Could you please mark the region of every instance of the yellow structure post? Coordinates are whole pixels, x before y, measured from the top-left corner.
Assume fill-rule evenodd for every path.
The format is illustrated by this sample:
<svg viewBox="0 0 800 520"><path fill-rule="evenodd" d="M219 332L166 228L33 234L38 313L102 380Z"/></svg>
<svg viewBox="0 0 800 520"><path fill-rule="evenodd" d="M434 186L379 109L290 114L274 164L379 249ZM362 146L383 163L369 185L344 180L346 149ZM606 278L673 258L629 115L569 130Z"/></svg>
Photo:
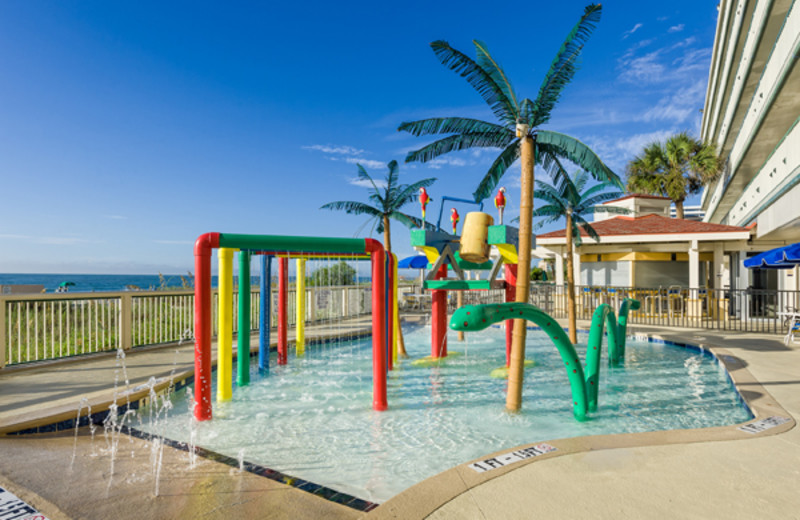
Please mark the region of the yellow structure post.
<svg viewBox="0 0 800 520"><path fill-rule="evenodd" d="M305 287L306 265L306 259L297 259L296 280L296 356L303 356L305 352Z"/></svg>
<svg viewBox="0 0 800 520"><path fill-rule="evenodd" d="M218 251L219 265L219 291L218 314L218 384L217 401L229 401L232 396L232 367L233 305L233 261L234 249L221 247Z"/></svg>

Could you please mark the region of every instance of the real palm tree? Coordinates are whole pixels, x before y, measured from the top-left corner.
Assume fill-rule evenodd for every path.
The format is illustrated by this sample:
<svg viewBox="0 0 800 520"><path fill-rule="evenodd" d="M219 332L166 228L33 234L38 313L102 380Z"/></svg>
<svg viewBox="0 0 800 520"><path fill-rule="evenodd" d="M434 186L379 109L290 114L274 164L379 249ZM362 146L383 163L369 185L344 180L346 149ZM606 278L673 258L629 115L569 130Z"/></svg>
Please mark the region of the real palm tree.
<svg viewBox="0 0 800 520"><path fill-rule="evenodd" d="M533 213L533 217L543 217L538 226L566 219L567 288L569 337L573 344L577 342L575 289L573 258L574 245L580 246L582 242L580 231L582 228L594 241L599 241L599 236L586 217L599 211L617 214L627 214L631 212L624 208L603 205L601 203L624 196L621 191L616 190L617 186L609 182L600 183L585 190L589 177L586 171L580 171L572 178L563 171L558 175L554 186L537 180L534 197L545 202L545 205L538 207ZM608 189L614 189L614 191L604 191Z"/></svg>
<svg viewBox="0 0 800 520"><path fill-rule="evenodd" d="M684 202L687 196L697 194L708 184L719 177L722 165L713 145L693 138L685 131L667 139L665 143L657 142L651 143L627 165L627 189L632 192L638 192L669 197L675 204L677 218L684 218Z"/></svg>
<svg viewBox="0 0 800 520"><path fill-rule="evenodd" d="M388 170L384 183L380 187L366 171L362 165L357 164L359 180L371 184L369 199L374 205L356 201L337 201L325 204L319 209L342 210L349 214L370 216L376 231L384 234L384 249L391 254L391 239L390 220L394 219L409 227L423 227L423 220L399 211L402 207L416 199L418 190L423 187L429 187L435 182L437 178L429 178L418 181L410 185L399 185L399 167L397 161L393 160L387 164ZM407 356L404 345L402 333L400 329L398 350L400 355ZM424 223L427 228L433 229L432 224Z"/></svg>
<svg viewBox="0 0 800 520"><path fill-rule="evenodd" d="M566 159L578 165L599 180L623 184L589 147L573 137L539 128L547 123L564 87L570 82L577 68L577 60L601 15L601 6L593 4L586 7L583 16L570 32L555 57L534 101L527 98L519 100L505 72L491 55L483 42L475 41L477 60L472 59L443 41L435 41L430 45L441 63L465 78L491 108L499 123L459 117L436 118L404 123L397 128L418 136L438 134L451 134L407 155L406 161L426 162L449 152L477 147L500 148L500 153L482 179L473 195L477 202L488 197L507 170L517 159L521 159L521 184L519 262L516 292L518 301L527 302L529 291L534 162L551 171L563 169L559 160ZM524 320L515 320L509 372L506 408L516 412L521 406L521 399L526 328Z"/></svg>

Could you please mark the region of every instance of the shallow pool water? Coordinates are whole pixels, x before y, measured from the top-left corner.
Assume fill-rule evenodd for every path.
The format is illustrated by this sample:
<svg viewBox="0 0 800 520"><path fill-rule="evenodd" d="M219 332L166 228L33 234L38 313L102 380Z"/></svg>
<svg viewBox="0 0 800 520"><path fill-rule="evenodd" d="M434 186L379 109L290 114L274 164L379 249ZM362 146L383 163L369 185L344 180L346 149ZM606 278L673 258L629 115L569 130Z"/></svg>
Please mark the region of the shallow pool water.
<svg viewBox="0 0 800 520"><path fill-rule="evenodd" d="M526 370L521 414L509 414L504 410L506 381L489 377L490 371L505 363L504 332L500 328L467 335L467 342L457 342L455 333L450 333L449 350L463 353L432 367L415 366L404 360L388 375L388 412L371 411L371 344L366 340L308 346L305 358L290 357L288 366L276 366L274 358L268 375L260 375L253 369L251 385L234 389L232 401L214 404L213 420L191 426L191 393L179 392L173 397L174 409L157 425L149 424L147 410L142 410L142 430L161 433L174 440L189 441L193 427L197 445L233 457L238 457L318 484L374 502L382 502L414 484L444 470L494 451L543 440L588 435L718 426L746 421L753 416L742 404L723 367L710 355L691 349L629 339L624 366L609 368L604 358L601 371L598 409L585 423L574 420L568 380L559 353L542 331L528 331L527 357L534 359L537 365ZM430 354L430 329L422 328L406 334L406 347L412 359ZM587 336L579 337L578 351L583 360Z"/></svg>

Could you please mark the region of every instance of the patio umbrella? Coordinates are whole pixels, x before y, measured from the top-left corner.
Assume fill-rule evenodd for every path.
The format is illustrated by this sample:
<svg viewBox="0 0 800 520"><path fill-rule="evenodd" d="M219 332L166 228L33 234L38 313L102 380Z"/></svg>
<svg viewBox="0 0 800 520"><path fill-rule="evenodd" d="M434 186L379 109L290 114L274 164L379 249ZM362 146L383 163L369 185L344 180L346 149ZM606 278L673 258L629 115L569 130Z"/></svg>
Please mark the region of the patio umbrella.
<svg viewBox="0 0 800 520"><path fill-rule="evenodd" d="M64 287L64 288L73 286L77 285L73 282L69 281L64 281L59 284L59 287Z"/></svg>
<svg viewBox="0 0 800 520"><path fill-rule="evenodd" d="M784 269L789 269L800 263L800 243L790 245L770 250L744 260L744 267L749 268Z"/></svg>
<svg viewBox="0 0 800 520"><path fill-rule="evenodd" d="M411 268L420 269L420 286L422 286L424 282L424 271L428 266L428 258L424 255L415 255L408 257L404 258L398 262L398 268L402 268L406 269Z"/></svg>
<svg viewBox="0 0 800 520"><path fill-rule="evenodd" d="M428 267L428 260L426 256L422 255L417 255L404 258L398 262L398 268L407 268L424 269Z"/></svg>

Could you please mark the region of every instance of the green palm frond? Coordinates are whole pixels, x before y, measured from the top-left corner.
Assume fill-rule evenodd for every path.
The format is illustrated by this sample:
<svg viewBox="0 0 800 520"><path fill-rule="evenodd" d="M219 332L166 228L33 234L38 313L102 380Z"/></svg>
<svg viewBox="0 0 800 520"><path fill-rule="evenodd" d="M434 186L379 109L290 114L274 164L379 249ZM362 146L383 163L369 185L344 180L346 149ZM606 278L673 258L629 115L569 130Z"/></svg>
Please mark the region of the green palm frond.
<svg viewBox="0 0 800 520"><path fill-rule="evenodd" d="M549 217L542 221L547 223L554 222L558 220L563 217L564 213L564 209L561 205L557 204L550 204L548 205L540 206L534 209L533 214L534 217Z"/></svg>
<svg viewBox="0 0 800 520"><path fill-rule="evenodd" d="M398 131L406 131L415 136L419 136L435 134L489 133L500 132L507 132L514 138L514 132L506 128L496 124L468 118L452 117L447 118L434 118L410 122L404 122L398 127Z"/></svg>
<svg viewBox="0 0 800 520"><path fill-rule="evenodd" d="M409 152L405 160L407 162L418 161L423 163L436 158L449 152L477 147L506 147L515 137L505 134L465 133L444 138L434 142L416 151Z"/></svg>
<svg viewBox="0 0 800 520"><path fill-rule="evenodd" d="M578 171L575 175L574 185L577 192L582 192L588 180L588 174L584 171Z"/></svg>
<svg viewBox="0 0 800 520"><path fill-rule="evenodd" d="M586 145L580 141L570 136L556 132L540 130L537 134L536 145L540 152L549 154L570 160L581 168L591 173L595 180L611 182L622 190L623 183L616 174Z"/></svg>
<svg viewBox="0 0 800 520"><path fill-rule="evenodd" d="M597 195L590 194L588 191L583 193L583 198L582 205L587 208L589 207L598 205L608 201L614 200L622 196L622 192L611 192L596 194ZM604 185L598 185L593 188L604 188Z"/></svg>
<svg viewBox="0 0 800 520"><path fill-rule="evenodd" d="M534 197L554 205L565 207L566 205L561 193L549 184L548 184L538 180L535 182Z"/></svg>
<svg viewBox="0 0 800 520"><path fill-rule="evenodd" d="M520 112L515 93L510 81L502 68L490 54L488 48L484 42L477 40L473 40L473 44L475 45L478 65L491 76L494 81L500 88L505 96L510 102L514 108L518 116Z"/></svg>
<svg viewBox="0 0 800 520"><path fill-rule="evenodd" d="M413 216L408 214L397 211L393 211L389 216L391 218L400 222L410 229L414 229L421 228L423 222L422 219ZM436 231L436 226L431 223L426 221L425 224L426 229L433 231Z"/></svg>
<svg viewBox="0 0 800 520"><path fill-rule="evenodd" d="M675 202L681 202L690 194L699 193L704 186L718 179L722 167L714 146L695 139L684 132L672 136L663 144L659 142L651 142L626 166L627 186L630 191L667 196Z"/></svg>
<svg viewBox="0 0 800 520"><path fill-rule="evenodd" d="M506 96L502 89L494 80L492 76L466 55L451 47L446 41L438 40L430 44L440 62L467 80L482 97L498 119L508 124L515 124L517 115L516 108Z"/></svg>
<svg viewBox="0 0 800 520"><path fill-rule="evenodd" d="M536 107L534 102L528 98L524 98L520 104L520 110L519 119L524 122L532 122L534 113Z"/></svg>
<svg viewBox="0 0 800 520"><path fill-rule="evenodd" d="M361 164L357 164L358 178L359 180L366 181L370 182L372 186L374 191L378 192L378 187L372 178Z"/></svg>
<svg viewBox="0 0 800 520"><path fill-rule="evenodd" d="M597 242L599 242L600 238L596 230L592 227L590 223L578 215L573 217L575 224L584 230L591 238ZM580 233L575 233L576 237L580 237Z"/></svg>
<svg viewBox="0 0 800 520"><path fill-rule="evenodd" d="M341 210L349 214L365 214L378 217L382 216L382 212L378 209L361 202L353 201L336 201L334 202L328 203L320 207L320 209Z"/></svg>
<svg viewBox="0 0 800 520"><path fill-rule="evenodd" d="M396 189L398 180L399 170L397 160L393 160L388 163L387 186L387 191L391 192Z"/></svg>
<svg viewBox="0 0 800 520"><path fill-rule="evenodd" d="M563 182L564 177L568 177L568 173L556 155L539 150L541 151L537 155L537 163L542 165L543 168L549 173L554 185Z"/></svg>
<svg viewBox="0 0 800 520"><path fill-rule="evenodd" d="M518 140L514 139L500 154L495 160L479 184L473 195L474 201L479 202L489 197L507 170L518 158L520 154L520 148L518 144Z"/></svg>
<svg viewBox="0 0 800 520"><path fill-rule="evenodd" d="M437 179L435 178L428 178L416 182L410 185L403 187L403 190L398 193L394 199L395 202L394 209L400 208L406 204L417 200L418 193L419 189L423 187L427 188L434 184Z"/></svg>
<svg viewBox="0 0 800 520"><path fill-rule="evenodd" d="M387 206L387 198L378 191L373 191L368 197L368 199L376 204L376 207L385 210Z"/></svg>
<svg viewBox="0 0 800 520"><path fill-rule="evenodd" d="M591 4L585 8L584 14L568 35L555 57L542 83L536 100L532 119L529 123L532 127L539 126L549 121L551 111L557 102L564 87L571 81L578 66L577 60L584 46L588 40L601 16L601 4Z"/></svg>
<svg viewBox="0 0 800 520"><path fill-rule="evenodd" d="M616 188L617 187L610 183L600 183L588 189L588 190L583 193L583 198L588 199L592 197L596 193L598 193L608 189ZM624 195L622 191L613 191L608 194L616 198L620 198ZM605 199L608 200L614 200L612 199Z"/></svg>

